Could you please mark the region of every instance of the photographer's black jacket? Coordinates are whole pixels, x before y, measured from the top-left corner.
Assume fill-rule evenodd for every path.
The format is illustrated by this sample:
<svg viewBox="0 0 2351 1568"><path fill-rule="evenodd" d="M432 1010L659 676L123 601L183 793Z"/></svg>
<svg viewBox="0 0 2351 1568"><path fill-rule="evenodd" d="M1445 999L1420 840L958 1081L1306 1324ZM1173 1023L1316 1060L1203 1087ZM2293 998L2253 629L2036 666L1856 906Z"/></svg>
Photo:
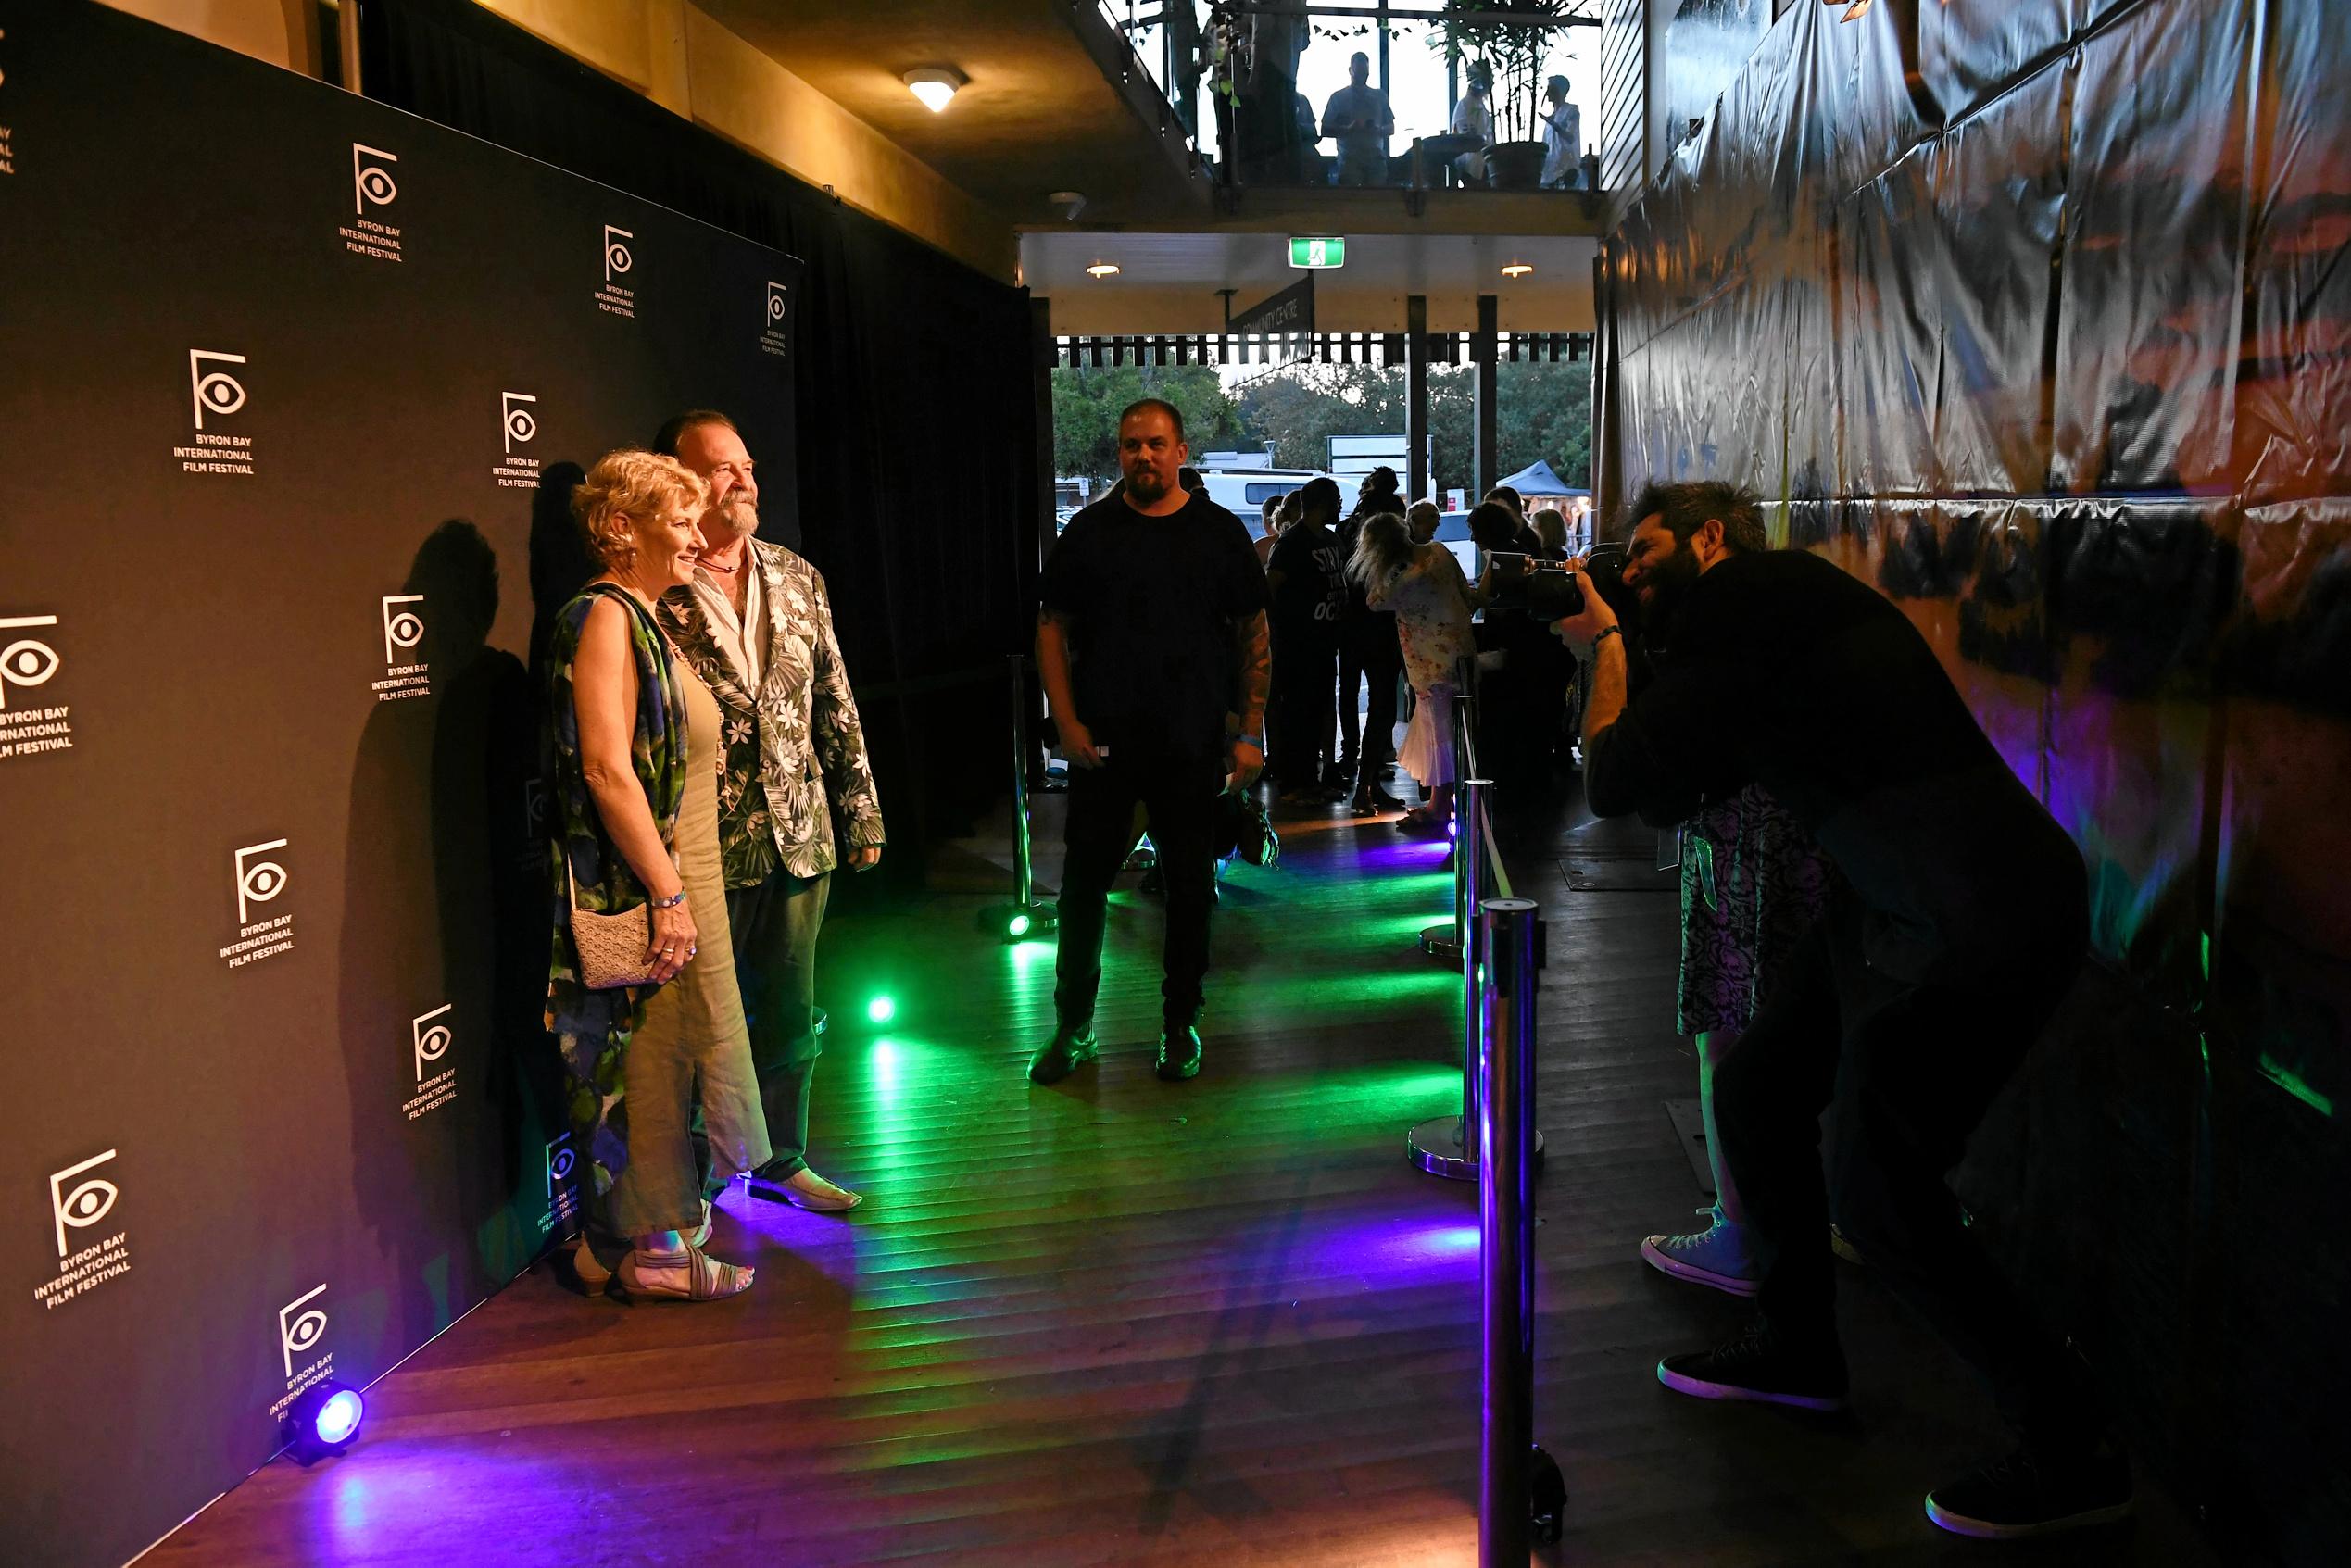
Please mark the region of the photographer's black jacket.
<svg viewBox="0 0 2351 1568"><path fill-rule="evenodd" d="M2085 879L2078 850L1993 749L1919 633L1893 604L1830 562L1799 550L1733 556L1704 573L1689 591L1669 650L1656 653L1654 678L1590 747L1584 777L1590 808L1603 817L1635 812L1660 828L1683 821L1700 806L1757 782L1800 820L1838 864L1868 912L1864 947L1872 966L1898 981L1940 983L1990 976L2008 959L2050 942L2081 943Z"/></svg>

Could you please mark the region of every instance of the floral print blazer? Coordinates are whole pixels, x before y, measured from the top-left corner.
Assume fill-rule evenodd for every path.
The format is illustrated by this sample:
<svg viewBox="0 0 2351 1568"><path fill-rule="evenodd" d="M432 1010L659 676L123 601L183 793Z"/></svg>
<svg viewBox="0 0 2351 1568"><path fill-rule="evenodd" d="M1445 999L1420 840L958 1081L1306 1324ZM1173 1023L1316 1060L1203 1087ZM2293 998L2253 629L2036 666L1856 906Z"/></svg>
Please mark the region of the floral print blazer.
<svg viewBox="0 0 2351 1568"><path fill-rule="evenodd" d="M761 575L768 635L761 691L750 694L720 647L707 616L687 588L674 589L659 602L659 617L677 650L711 692L721 708L723 751L719 784L722 859L728 888L757 885L780 868L799 878L813 878L836 867L836 840L851 849L883 845L886 835L857 709L836 641L823 578L810 562L781 546L753 539L748 547Z"/></svg>

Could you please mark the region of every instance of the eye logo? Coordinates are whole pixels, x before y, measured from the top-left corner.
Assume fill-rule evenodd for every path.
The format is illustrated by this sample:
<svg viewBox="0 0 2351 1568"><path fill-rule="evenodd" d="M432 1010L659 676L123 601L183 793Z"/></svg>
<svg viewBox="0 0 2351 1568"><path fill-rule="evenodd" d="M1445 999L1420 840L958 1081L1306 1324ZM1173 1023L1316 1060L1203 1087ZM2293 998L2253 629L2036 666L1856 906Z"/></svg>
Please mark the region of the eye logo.
<svg viewBox="0 0 2351 1568"><path fill-rule="evenodd" d="M190 350L190 370L195 430L204 431L206 415L225 416L238 411L246 402L246 392L239 381L223 370L206 370L207 364L246 364L246 356L213 351Z"/></svg>
<svg viewBox="0 0 2351 1568"><path fill-rule="evenodd" d="M65 1258L69 1251L67 1231L94 1225L112 1210L119 1195L118 1186L104 1178L93 1176L68 1189L68 1181L116 1158L118 1150L110 1150L50 1175L52 1205L59 1259Z"/></svg>
<svg viewBox="0 0 2351 1568"><path fill-rule="evenodd" d="M0 647L0 711L6 709L6 687L11 684L29 688L44 684L56 673L60 664L59 655L48 644L25 636ZM0 633L13 629L57 625L58 617L53 616L0 617Z"/></svg>
<svg viewBox="0 0 2351 1568"><path fill-rule="evenodd" d="M439 1008L411 1020L416 1077L421 1084L426 1074L428 1063L439 1060L446 1052L453 1040L452 1031L445 1024L433 1022L452 1011L453 1004L445 1004Z"/></svg>
<svg viewBox="0 0 2351 1568"><path fill-rule="evenodd" d="M382 207L390 205L397 196L397 187L392 173L383 166L400 161L396 155L355 143L352 146L355 195L355 213L363 216L370 206Z"/></svg>
<svg viewBox="0 0 2351 1568"><path fill-rule="evenodd" d="M549 801L544 781L534 778L523 782L523 815L525 834L534 838L544 834L547 823Z"/></svg>
<svg viewBox="0 0 2351 1568"><path fill-rule="evenodd" d="M546 1144L546 1165L549 1203L554 1203L559 1185L572 1178L577 1161L570 1133L566 1133Z"/></svg>
<svg viewBox="0 0 2351 1568"><path fill-rule="evenodd" d="M282 838L236 850L234 856L240 924L249 921L249 903L272 901L283 891L289 879L283 867L273 861L264 859L248 864L248 858L285 847L288 840Z"/></svg>
<svg viewBox="0 0 2351 1568"><path fill-rule="evenodd" d="M534 405L537 400L536 395L502 391L502 430L506 452L510 456L515 443L530 441L535 435L537 428L534 411L523 405Z"/></svg>
<svg viewBox="0 0 2351 1568"><path fill-rule="evenodd" d="M323 1294L328 1286L321 1285L280 1310L282 1346L285 1375L290 1379L294 1376L293 1362L296 1355L307 1355L322 1338L329 1319L323 1309L313 1308L295 1316L296 1310Z"/></svg>
<svg viewBox="0 0 2351 1568"><path fill-rule="evenodd" d="M633 232L607 224L604 228L604 248L605 280L610 284L618 275L627 273L634 266L633 256L628 246L622 242L635 238Z"/></svg>
<svg viewBox="0 0 2351 1568"><path fill-rule="evenodd" d="M765 308L765 318L771 327L779 326L785 321L787 309L787 292L786 284L773 281L768 281Z"/></svg>
<svg viewBox="0 0 2351 1568"><path fill-rule="evenodd" d="M396 610L396 606L422 604L424 596L419 594L382 596L382 609L387 667L400 662L399 650L416 648L421 642L424 628L420 616L412 610L403 609Z"/></svg>

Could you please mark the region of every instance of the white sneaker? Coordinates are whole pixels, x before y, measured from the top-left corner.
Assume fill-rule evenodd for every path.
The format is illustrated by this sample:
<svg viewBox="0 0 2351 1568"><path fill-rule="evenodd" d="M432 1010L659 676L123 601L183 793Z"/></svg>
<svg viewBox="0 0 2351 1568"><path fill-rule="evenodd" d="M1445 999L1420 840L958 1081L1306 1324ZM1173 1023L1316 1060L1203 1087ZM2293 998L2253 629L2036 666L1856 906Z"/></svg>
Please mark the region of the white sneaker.
<svg viewBox="0 0 2351 1568"><path fill-rule="evenodd" d="M1681 1236L1650 1236L1640 1248L1641 1259L1666 1274L1740 1297L1753 1297L1760 1291L1764 1270L1754 1255L1745 1227L1726 1221L1717 1208L1699 1211L1712 1216L1713 1223L1705 1231Z"/></svg>

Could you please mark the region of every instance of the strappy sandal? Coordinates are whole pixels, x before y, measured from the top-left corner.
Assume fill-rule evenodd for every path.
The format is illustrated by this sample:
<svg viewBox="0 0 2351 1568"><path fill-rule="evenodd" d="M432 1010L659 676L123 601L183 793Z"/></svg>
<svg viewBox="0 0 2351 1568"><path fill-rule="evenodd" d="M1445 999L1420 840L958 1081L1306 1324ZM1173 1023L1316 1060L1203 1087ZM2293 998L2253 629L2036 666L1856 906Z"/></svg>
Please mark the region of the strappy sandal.
<svg viewBox="0 0 2351 1568"><path fill-rule="evenodd" d="M714 1260L697 1247L688 1246L676 1252L649 1252L635 1248L622 1261L616 1276L629 1299L641 1295L651 1299L705 1301L737 1295L752 1287L756 1270ZM646 1282L638 1272L640 1258L653 1266L686 1269L686 1288Z"/></svg>

